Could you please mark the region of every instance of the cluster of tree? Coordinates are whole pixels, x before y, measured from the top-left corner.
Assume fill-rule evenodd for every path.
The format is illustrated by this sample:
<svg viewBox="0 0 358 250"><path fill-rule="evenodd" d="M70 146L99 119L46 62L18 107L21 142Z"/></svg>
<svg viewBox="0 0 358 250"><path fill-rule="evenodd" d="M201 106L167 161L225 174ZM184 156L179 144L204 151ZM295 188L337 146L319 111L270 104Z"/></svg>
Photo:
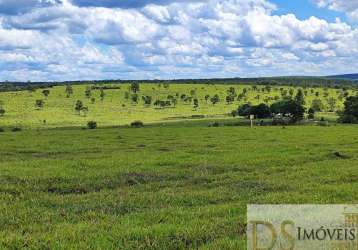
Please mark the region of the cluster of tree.
<svg viewBox="0 0 358 250"><path fill-rule="evenodd" d="M163 108L170 107L172 104L170 100L157 100L154 102L154 106L161 108Z"/></svg>
<svg viewBox="0 0 358 250"><path fill-rule="evenodd" d="M269 86L282 85L308 87L325 87L336 88L338 89L344 87L353 88L357 88L358 81L354 79L329 78L323 77L266 77L262 78L240 78L196 79L159 80L144 80L140 83L158 83L165 88L168 88L170 84L208 84L253 85L264 85ZM113 85L124 84L130 84L134 86L139 86L138 81L120 80L112 80L77 81L53 82L6 82L0 83L0 92L11 91L18 91L27 90L32 91L43 88L50 88L55 86L72 85L83 85L87 84L96 85L109 84ZM114 85L109 88L116 88ZM140 90L135 90L133 91L137 92Z"/></svg>
<svg viewBox="0 0 358 250"><path fill-rule="evenodd" d="M234 87L230 87L227 91L228 96L227 94L226 99L227 104L230 104L234 102L236 97L237 97L236 91Z"/></svg>
<svg viewBox="0 0 358 250"><path fill-rule="evenodd" d="M235 116L237 115L247 117L253 115L259 119L271 118L277 115L284 117L288 117L292 123L298 122L304 118L305 110L303 104L298 101L294 99L288 98L284 99L276 102L269 106L263 103L256 105L245 104L239 107L238 110L232 112L232 115Z"/></svg>

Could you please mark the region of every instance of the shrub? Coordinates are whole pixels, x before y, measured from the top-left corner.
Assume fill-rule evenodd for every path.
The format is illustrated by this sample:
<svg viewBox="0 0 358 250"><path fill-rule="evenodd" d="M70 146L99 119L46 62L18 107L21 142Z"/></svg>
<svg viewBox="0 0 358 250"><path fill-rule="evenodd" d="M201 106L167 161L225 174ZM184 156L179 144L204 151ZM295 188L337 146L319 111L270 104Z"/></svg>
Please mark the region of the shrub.
<svg viewBox="0 0 358 250"><path fill-rule="evenodd" d="M131 126L132 127L139 128L144 126L144 123L141 121L135 121L130 124Z"/></svg>
<svg viewBox="0 0 358 250"><path fill-rule="evenodd" d="M0 133L2 133L6 131L4 129L0 127Z"/></svg>
<svg viewBox="0 0 358 250"><path fill-rule="evenodd" d="M87 127L90 129L96 129L97 127L97 122L93 121L90 121L87 123Z"/></svg>
<svg viewBox="0 0 358 250"><path fill-rule="evenodd" d="M10 130L13 132L18 132L22 131L22 128L18 127L15 127Z"/></svg>

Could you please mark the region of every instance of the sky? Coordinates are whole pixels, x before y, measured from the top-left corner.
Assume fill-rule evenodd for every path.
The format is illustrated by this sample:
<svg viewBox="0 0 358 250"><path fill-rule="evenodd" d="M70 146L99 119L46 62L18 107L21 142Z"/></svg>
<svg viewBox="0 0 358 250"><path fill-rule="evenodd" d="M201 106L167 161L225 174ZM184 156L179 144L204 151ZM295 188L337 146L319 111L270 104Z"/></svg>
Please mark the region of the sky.
<svg viewBox="0 0 358 250"><path fill-rule="evenodd" d="M116 79L156 79L250 77L289 75L331 75L358 72L358 0L167 0L0 0L0 81L50 81Z"/></svg>

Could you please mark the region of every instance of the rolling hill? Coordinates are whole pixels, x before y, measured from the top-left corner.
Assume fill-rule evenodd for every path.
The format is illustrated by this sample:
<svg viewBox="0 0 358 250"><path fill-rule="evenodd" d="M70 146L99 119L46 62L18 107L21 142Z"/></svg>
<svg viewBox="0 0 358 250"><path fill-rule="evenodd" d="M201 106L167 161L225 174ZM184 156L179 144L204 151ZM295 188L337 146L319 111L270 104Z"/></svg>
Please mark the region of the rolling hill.
<svg viewBox="0 0 358 250"><path fill-rule="evenodd" d="M348 74L340 75L328 76L328 78L335 79L342 79L349 80L358 81L358 73L354 73L356 74Z"/></svg>

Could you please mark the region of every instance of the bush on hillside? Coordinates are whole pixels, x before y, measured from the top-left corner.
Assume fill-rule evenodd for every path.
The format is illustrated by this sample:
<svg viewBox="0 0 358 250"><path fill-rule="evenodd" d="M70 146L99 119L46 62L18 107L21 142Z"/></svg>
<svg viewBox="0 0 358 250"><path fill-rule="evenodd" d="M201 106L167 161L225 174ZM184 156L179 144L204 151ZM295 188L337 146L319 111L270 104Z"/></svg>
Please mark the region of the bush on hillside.
<svg viewBox="0 0 358 250"><path fill-rule="evenodd" d="M22 128L18 127L15 127L10 130L13 132L18 132L22 131Z"/></svg>
<svg viewBox="0 0 358 250"><path fill-rule="evenodd" d="M87 123L87 127L90 129L96 129L97 127L97 122L93 121L90 121Z"/></svg>
<svg viewBox="0 0 358 250"><path fill-rule="evenodd" d="M144 123L141 121L135 121L130 124L131 126L132 127L139 128L144 126Z"/></svg>

